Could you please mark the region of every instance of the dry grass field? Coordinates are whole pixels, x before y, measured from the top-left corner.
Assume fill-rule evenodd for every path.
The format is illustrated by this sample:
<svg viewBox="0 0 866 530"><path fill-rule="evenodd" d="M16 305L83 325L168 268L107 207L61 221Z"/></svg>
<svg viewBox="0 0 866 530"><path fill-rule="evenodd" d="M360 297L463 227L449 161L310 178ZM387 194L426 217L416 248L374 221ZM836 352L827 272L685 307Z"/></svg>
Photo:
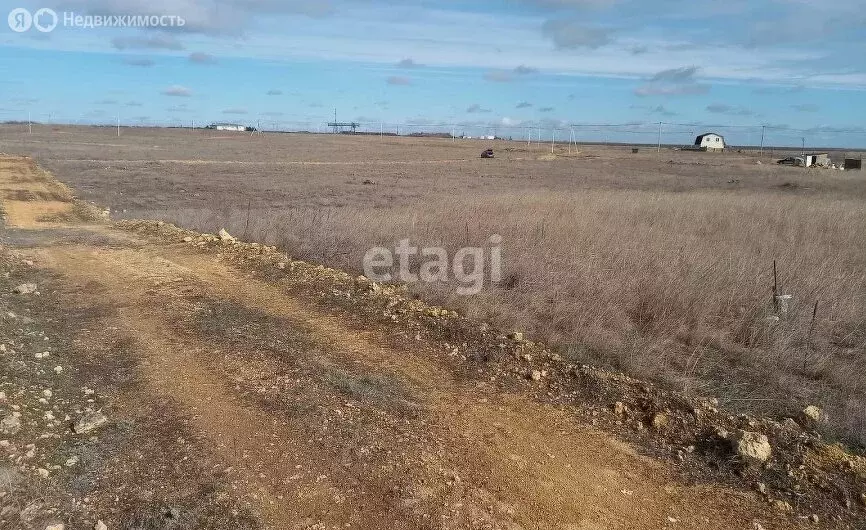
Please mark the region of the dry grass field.
<svg viewBox="0 0 866 530"><path fill-rule="evenodd" d="M686 392L714 396L732 410L792 415L808 403L824 407L830 419L829 433L866 445L866 198L866 173L778 167L773 161L784 153L696 153L642 148L636 155L627 147L583 146L576 152L522 143L280 134L254 136L187 130L124 130L119 139L112 128L37 127L30 136L20 127L0 126L0 152L31 155L84 198L111 208L114 218L153 218L211 232L223 227L241 238L277 244L292 256L360 272L365 250L409 238L418 246L441 246L452 252L463 246L485 246L490 234L503 235L504 280L471 297L454 295L452 284L413 284L416 294L555 344L573 358L618 368ZM775 259L782 292L793 296L790 312L776 321L771 294ZM484 161L477 155L492 143L498 158Z"/></svg>

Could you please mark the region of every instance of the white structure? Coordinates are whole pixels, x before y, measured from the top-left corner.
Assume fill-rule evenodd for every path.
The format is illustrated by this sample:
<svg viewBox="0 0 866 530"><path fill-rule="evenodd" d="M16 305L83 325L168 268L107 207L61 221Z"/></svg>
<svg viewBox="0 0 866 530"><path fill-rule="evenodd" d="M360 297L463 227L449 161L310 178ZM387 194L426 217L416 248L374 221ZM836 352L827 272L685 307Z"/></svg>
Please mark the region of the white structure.
<svg viewBox="0 0 866 530"><path fill-rule="evenodd" d="M698 148L709 151L720 151L726 148L724 137L715 133L706 133L697 137L694 144Z"/></svg>
<svg viewBox="0 0 866 530"><path fill-rule="evenodd" d="M241 125L237 124L227 123L216 123L211 127L219 131L236 131L243 132L247 130L246 126Z"/></svg>

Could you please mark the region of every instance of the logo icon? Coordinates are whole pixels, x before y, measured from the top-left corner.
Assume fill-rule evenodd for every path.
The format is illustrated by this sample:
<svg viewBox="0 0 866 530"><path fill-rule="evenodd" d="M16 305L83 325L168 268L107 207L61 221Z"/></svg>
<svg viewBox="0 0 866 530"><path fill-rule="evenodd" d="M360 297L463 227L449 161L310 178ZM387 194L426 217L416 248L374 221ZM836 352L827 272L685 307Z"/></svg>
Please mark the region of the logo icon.
<svg viewBox="0 0 866 530"><path fill-rule="evenodd" d="M58 15L54 10L47 8L41 8L34 13L33 18L33 26L39 31L45 33L53 31L58 26Z"/></svg>
<svg viewBox="0 0 866 530"><path fill-rule="evenodd" d="M10 28L14 31L20 33L28 31L31 27L33 22L33 18L30 12L24 8L16 8L11 11L8 16L8 23Z"/></svg>

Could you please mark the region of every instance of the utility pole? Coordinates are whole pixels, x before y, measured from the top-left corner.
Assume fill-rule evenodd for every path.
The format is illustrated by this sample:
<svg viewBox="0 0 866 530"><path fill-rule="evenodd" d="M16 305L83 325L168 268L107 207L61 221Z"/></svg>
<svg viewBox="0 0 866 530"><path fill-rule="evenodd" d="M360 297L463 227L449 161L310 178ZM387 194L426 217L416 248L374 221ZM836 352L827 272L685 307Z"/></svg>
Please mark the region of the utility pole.
<svg viewBox="0 0 866 530"><path fill-rule="evenodd" d="M764 143L765 129L766 125L762 125L761 139L760 150L760 156L764 155L763 154Z"/></svg>
<svg viewBox="0 0 866 530"><path fill-rule="evenodd" d="M556 136L555 138L556 129L553 129L552 132L551 152L553 154L554 154L555 144Z"/></svg>
<svg viewBox="0 0 866 530"><path fill-rule="evenodd" d="M661 154L660 153L661 143L662 127L663 123L659 121L658 138L657 153Z"/></svg>
<svg viewBox="0 0 866 530"><path fill-rule="evenodd" d="M28 124L29 134L32 135L32 126L31 113L32 112L28 111Z"/></svg>
<svg viewBox="0 0 866 530"><path fill-rule="evenodd" d="M801 137L802 145L802 157L804 165L804 169L808 169L808 161L806 156L805 147L805 137Z"/></svg>
<svg viewBox="0 0 866 530"><path fill-rule="evenodd" d="M118 113L117 118L117 136L120 137L120 118Z"/></svg>

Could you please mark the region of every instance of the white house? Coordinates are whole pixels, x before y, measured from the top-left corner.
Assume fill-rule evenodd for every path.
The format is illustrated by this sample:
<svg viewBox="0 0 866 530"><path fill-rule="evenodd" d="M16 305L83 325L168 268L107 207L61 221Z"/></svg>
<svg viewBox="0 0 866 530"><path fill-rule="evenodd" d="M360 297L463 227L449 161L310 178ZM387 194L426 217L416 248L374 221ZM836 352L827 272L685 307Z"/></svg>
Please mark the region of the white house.
<svg viewBox="0 0 866 530"><path fill-rule="evenodd" d="M697 137L694 144L698 148L709 151L720 151L726 148L724 137L715 133L706 133Z"/></svg>
<svg viewBox="0 0 866 530"><path fill-rule="evenodd" d="M246 126L241 125L237 124L227 123L216 123L211 127L219 131L238 131L243 132L247 130Z"/></svg>

